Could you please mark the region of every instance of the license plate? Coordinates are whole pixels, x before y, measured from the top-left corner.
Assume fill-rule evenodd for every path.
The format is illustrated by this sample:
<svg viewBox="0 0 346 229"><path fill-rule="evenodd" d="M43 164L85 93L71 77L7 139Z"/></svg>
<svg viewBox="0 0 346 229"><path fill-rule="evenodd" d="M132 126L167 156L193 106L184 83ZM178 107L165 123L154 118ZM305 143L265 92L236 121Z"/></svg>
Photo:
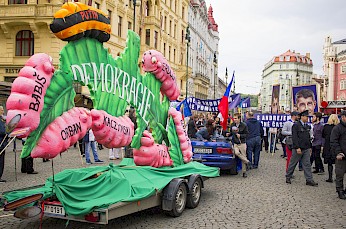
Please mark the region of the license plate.
<svg viewBox="0 0 346 229"><path fill-rule="evenodd" d="M212 149L210 148L194 148L194 153L205 154L211 154L212 153Z"/></svg>
<svg viewBox="0 0 346 229"><path fill-rule="evenodd" d="M62 206L52 205L46 205L48 204L44 205L44 213L56 215L61 216L65 216L65 211L63 207Z"/></svg>

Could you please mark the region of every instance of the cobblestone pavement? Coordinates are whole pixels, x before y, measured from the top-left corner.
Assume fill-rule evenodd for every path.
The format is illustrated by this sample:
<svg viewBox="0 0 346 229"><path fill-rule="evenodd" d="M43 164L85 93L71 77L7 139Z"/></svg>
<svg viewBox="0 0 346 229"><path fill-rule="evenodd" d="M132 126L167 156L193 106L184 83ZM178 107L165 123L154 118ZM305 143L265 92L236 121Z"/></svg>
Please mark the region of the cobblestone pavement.
<svg viewBox="0 0 346 229"><path fill-rule="evenodd" d="M295 171L295 177L291 185L285 184L285 164L286 160L280 157L281 150L273 155L266 153L261 154L260 165L258 169L249 171L248 178L244 178L240 175L233 176L226 173L217 178L207 180L203 189L201 201L198 207L194 209L186 209L181 217L175 218L167 216L158 208L154 208L110 221L108 225L96 225L87 223L73 222L68 223L64 220L43 217L42 228L133 228L255 228L326 228L331 229L346 228L346 201L338 199L335 190L335 183L325 183L326 175L314 175L315 181L319 183L318 187L306 186L303 172ZM7 150L5 170L3 178L9 182L0 183L0 191L5 191L42 184L52 173L51 162L44 163L39 159L35 159L35 168L40 174L32 175L20 173L20 163L18 158L17 171L18 181L15 181L14 170L14 153ZM86 167L84 157L82 161L77 149L72 148L69 152L63 153L61 157L54 158L54 169L55 173L67 168ZM40 228L40 221L38 217L25 220L21 220L12 216L11 212L4 212L0 210L0 228ZM98 152L101 159L108 163L108 150L104 149Z"/></svg>

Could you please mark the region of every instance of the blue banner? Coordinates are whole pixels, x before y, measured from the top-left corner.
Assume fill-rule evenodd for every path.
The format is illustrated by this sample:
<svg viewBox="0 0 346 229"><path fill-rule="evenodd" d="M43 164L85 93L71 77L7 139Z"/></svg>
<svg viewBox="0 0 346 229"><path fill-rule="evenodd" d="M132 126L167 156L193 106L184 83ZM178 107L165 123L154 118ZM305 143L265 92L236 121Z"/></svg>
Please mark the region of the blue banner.
<svg viewBox="0 0 346 229"><path fill-rule="evenodd" d="M191 110L203 111L208 112L219 112L218 106L221 100L222 99L210 100L206 100L200 99L193 97L189 97L187 100L187 102ZM237 106L240 102L240 94L233 94L235 95L231 95L228 100L229 102L229 109L232 109Z"/></svg>
<svg viewBox="0 0 346 229"><path fill-rule="evenodd" d="M278 128L282 128L284 124L287 120L290 120L291 116L286 114L254 114L254 118L261 122L263 127ZM323 116L321 120L321 123L327 123L329 117L327 116ZM312 116L309 116L308 119L308 123L311 124L312 122Z"/></svg>

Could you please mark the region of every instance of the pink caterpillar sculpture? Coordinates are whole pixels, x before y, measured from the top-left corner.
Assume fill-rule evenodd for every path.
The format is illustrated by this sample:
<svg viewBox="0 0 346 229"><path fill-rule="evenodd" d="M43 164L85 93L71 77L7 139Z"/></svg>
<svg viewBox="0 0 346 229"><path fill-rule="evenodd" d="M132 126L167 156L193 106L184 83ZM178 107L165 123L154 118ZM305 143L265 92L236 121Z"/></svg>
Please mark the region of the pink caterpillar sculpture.
<svg viewBox="0 0 346 229"><path fill-rule="evenodd" d="M146 51L143 55L142 63L142 67L145 72L149 72L153 73L158 80L162 83L161 90L162 93L166 95L169 99L170 100L175 100L179 97L180 93L180 91L176 83L176 79L175 75L173 71L168 64L168 63L164 56L159 52L155 50L148 50L150 51Z"/></svg>
<svg viewBox="0 0 346 229"><path fill-rule="evenodd" d="M71 146L84 136L90 128L92 121L89 109L83 108L79 108L75 107L64 113L59 117L58 117L46 128L37 144L31 153L32 158L53 158L60 153L65 151Z"/></svg>
<svg viewBox="0 0 346 229"><path fill-rule="evenodd" d="M172 116L176 129L177 134L180 142L180 148L182 152L184 162L187 163L191 161L192 155L193 155L191 142L189 138L183 123L182 118L181 112L178 111L174 108L170 108L168 112L168 114Z"/></svg>
<svg viewBox="0 0 346 229"><path fill-rule="evenodd" d="M157 167L156 168L164 166L172 166L173 162L170 157L168 151L168 147L164 145L156 144L154 143L154 139L151 134L147 131L143 131L143 136L141 139L141 147L138 149L133 149L133 155L134 161L136 165Z"/></svg>
<svg viewBox="0 0 346 229"><path fill-rule="evenodd" d="M91 110L92 124L92 129L95 136L96 141L101 144L108 148L116 148L126 146L130 144L134 135L134 124L128 116L118 117L114 117L110 115L106 112L102 110L96 110Z"/></svg>
<svg viewBox="0 0 346 229"><path fill-rule="evenodd" d="M18 77L14 81L12 85L11 93L7 101L6 106L8 111L7 118L7 124L15 115L20 114L21 118L14 131L28 127L31 129L18 137L24 138L37 128L40 122L40 114L43 108L44 98L54 72L54 68L52 64L52 58L46 54L42 53L38 53L29 58L25 65L20 71Z"/></svg>

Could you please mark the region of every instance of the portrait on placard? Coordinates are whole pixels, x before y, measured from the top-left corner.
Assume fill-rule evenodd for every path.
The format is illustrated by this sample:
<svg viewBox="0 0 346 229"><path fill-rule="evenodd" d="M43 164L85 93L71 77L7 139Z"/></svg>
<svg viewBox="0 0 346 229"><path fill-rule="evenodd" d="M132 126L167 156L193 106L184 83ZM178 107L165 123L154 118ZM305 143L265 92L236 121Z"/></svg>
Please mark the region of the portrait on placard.
<svg viewBox="0 0 346 229"><path fill-rule="evenodd" d="M318 99L317 94L316 85L310 85L306 86L300 86L294 87L292 88L293 92L293 102L295 107L296 105L298 112L302 112L306 110L310 111L309 112L309 116L312 116L314 112L318 112L318 108L317 103L318 105Z"/></svg>
<svg viewBox="0 0 346 229"><path fill-rule="evenodd" d="M280 89L280 85L273 85L272 94L271 109L271 113L274 114L278 114L279 110L279 99Z"/></svg>

